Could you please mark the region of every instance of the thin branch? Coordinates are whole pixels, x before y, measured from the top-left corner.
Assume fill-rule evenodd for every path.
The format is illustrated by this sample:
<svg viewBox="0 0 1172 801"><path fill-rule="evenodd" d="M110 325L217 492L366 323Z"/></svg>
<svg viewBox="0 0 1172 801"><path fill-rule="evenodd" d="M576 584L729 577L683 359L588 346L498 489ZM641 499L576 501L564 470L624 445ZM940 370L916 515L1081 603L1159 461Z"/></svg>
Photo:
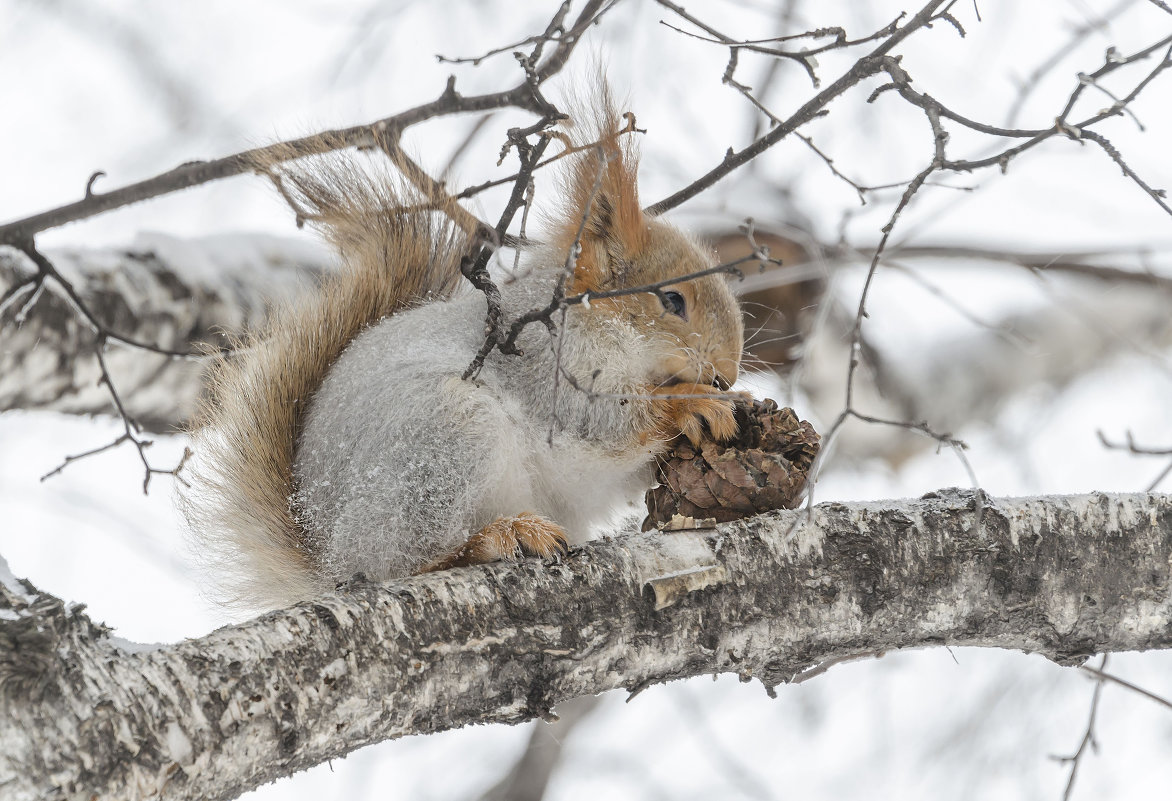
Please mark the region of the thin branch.
<svg viewBox="0 0 1172 801"><path fill-rule="evenodd" d="M1089 19L1086 23L1075 28L1066 42L1031 72L1025 80L1020 82L1017 95L1006 116L1006 127L1013 127L1028 98L1047 75L1055 69L1071 53L1094 32L1101 31L1128 7L1134 4L1136 0L1122 0L1100 17Z"/></svg>
<svg viewBox="0 0 1172 801"><path fill-rule="evenodd" d="M49 279L61 288L75 310L103 341L103 347L106 341L112 341L169 357L186 358L202 356L202 352L169 349L124 335L112 330L99 320L79 294L76 289L36 247L30 239L15 243L16 247L28 256L38 268L38 274L35 279L39 284Z"/></svg>
<svg viewBox="0 0 1172 801"><path fill-rule="evenodd" d="M1161 705L1168 709L1172 709L1172 702L1160 696L1110 673L1103 672L1103 670L1084 665L1079 668L1084 672L1128 689Z"/></svg>
<svg viewBox="0 0 1172 801"><path fill-rule="evenodd" d="M730 64L735 63L738 51L743 50L793 61L803 67L816 89L821 83L814 69L814 56L833 50L844 49L873 41L893 34L906 14L901 12L899 16L889 24L867 36L851 41L842 27L834 26L820 28L800 33L755 40L735 40L704 23L681 7L667 0L657 0L658 3L707 33L709 38L682 29L661 20L660 23L680 33L702 41L725 45L730 48ZM807 39L821 39L833 36L834 41L821 46L794 52L763 46L767 44ZM730 82L732 66L726 74L726 83ZM748 96L747 87L743 91Z"/></svg>
<svg viewBox="0 0 1172 801"><path fill-rule="evenodd" d="M485 244L477 254L466 256L461 265L461 271L474 286L485 294L488 306L485 325L485 342L463 374L465 379L477 376L492 348L502 346L503 353L516 353L504 332L500 290L489 275L487 267L493 248ZM510 129L509 140L517 149L522 164L512 192L495 230L498 237L504 237L516 213L531 195L528 191L533 172L537 167L546 148L553 137L548 133L542 133L535 145L530 145L525 137L543 130L556 118L545 118L529 130Z"/></svg>
<svg viewBox="0 0 1172 801"><path fill-rule="evenodd" d="M1083 736L1077 749L1072 756L1057 758L1060 762L1070 762L1070 770L1063 795L1063 801L1069 801L1072 794L1082 760L1089 746L1092 750L1097 750L1097 743L1094 737L1094 732L1105 676L1101 672L1106 667L1108 660L1108 654L1103 654L1097 673L1100 674L1096 681L1095 688L1093 693L1089 718Z"/></svg>
<svg viewBox="0 0 1172 801"><path fill-rule="evenodd" d="M1137 445L1130 430L1126 432L1126 444L1114 443L1108 440L1102 430L1098 430L1097 434L1102 444L1108 449L1121 450L1125 449L1134 455L1141 455L1168 456L1172 455L1172 447L1166 448L1157 448ZM1172 461L1166 466L1145 489L1149 492L1154 491L1172 472Z"/></svg>
<svg viewBox="0 0 1172 801"><path fill-rule="evenodd" d="M1108 440L1102 430L1098 430L1096 434L1105 448L1117 450L1126 450L1132 454L1143 455L1150 455L1163 456L1172 455L1172 447L1162 448L1156 448L1138 445L1134 439L1131 431L1126 432L1126 443L1116 443Z"/></svg>
<svg viewBox="0 0 1172 801"><path fill-rule="evenodd" d="M848 71L806 103L785 121L739 152L730 147L721 163L687 186L646 208L647 213L655 216L674 208L708 188L727 175L773 146L798 128L820 115L828 104L852 87L883 69L882 58L914 32L928 25L937 10L946 0L932 0L876 48L856 62Z"/></svg>
<svg viewBox="0 0 1172 801"><path fill-rule="evenodd" d="M1129 178L1135 183L1159 205L1166 212L1172 216L1172 208L1166 200L1166 191L1162 189L1154 189L1145 182L1139 176L1125 161L1117 149L1104 137L1096 132L1084 129L1080 133L1080 139L1094 142L1120 167L1124 175Z"/></svg>
<svg viewBox="0 0 1172 801"><path fill-rule="evenodd" d="M123 425L124 433L107 444L76 455L66 456L60 465L39 478L42 482L59 474L72 463L113 449L128 441L134 446L144 470L143 491L144 495L149 494L150 481L154 475L168 475L186 484L181 473L191 455L190 449L186 448L177 465L172 468L157 468L152 465L146 455L146 449L152 445L154 441L140 437L142 428L128 413L110 375L104 356L107 343L105 335L99 334L95 342L93 351L99 365L100 373L99 384L104 386L109 394L117 414Z"/></svg>
<svg viewBox="0 0 1172 801"><path fill-rule="evenodd" d="M183 189L251 171L255 165L328 152L346 147L370 147L387 135L396 136L404 130L427 120L459 113L480 112L509 107L520 108L541 116L547 115L552 109L535 88L562 69L584 31L604 12L604 0L588 0L571 29L557 40L557 48L528 76L510 90L464 97L456 91L454 77L450 78L443 92L435 100L374 122L286 141L208 161L192 161L145 180L104 193L90 193L81 200L0 226L0 243L19 245L39 232Z"/></svg>
<svg viewBox="0 0 1172 801"><path fill-rule="evenodd" d="M551 22L543 33L527 37L519 41L492 49L477 57L448 57L436 53L436 60L441 63L480 65L483 61L496 55L512 51L528 45L536 45L540 47L549 42L559 42L565 34L563 24L571 5L571 0L564 0L555 14Z"/></svg>

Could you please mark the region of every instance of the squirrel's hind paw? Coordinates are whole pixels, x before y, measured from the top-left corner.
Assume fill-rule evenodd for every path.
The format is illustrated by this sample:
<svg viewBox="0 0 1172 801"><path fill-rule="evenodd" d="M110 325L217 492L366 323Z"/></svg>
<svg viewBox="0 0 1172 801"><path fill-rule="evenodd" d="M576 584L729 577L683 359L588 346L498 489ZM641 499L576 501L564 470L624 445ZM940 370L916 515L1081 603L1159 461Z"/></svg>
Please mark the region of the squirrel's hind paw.
<svg viewBox="0 0 1172 801"><path fill-rule="evenodd" d="M564 530L554 522L534 513L526 512L513 516L499 518L471 536L466 543L448 554L419 569L415 573L424 573L456 567L531 556L549 558L556 554L565 554L568 549L568 541Z"/></svg>

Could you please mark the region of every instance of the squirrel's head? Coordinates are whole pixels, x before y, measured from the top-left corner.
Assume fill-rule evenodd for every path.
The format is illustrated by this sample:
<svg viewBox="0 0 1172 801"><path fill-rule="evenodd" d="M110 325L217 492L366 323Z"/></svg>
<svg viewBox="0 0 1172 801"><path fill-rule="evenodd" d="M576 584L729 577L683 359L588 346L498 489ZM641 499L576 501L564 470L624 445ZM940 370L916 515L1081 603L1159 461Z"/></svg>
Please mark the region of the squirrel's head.
<svg viewBox="0 0 1172 801"><path fill-rule="evenodd" d="M605 97L594 123L594 138L574 143L580 151L568 180L569 208L562 219L557 239L560 252L568 253L576 242L580 248L568 294L604 295L589 302L592 312L617 316L643 333L651 349L648 382L657 386L684 383L712 384L725 391L737 380L743 344L743 322L738 305L723 273L672 282L713 267L715 258L690 237L664 221L645 215L640 207L636 182L637 156L630 142L635 130L633 116L626 114L627 124L624 128ZM606 293L641 288L648 290L606 297Z"/></svg>

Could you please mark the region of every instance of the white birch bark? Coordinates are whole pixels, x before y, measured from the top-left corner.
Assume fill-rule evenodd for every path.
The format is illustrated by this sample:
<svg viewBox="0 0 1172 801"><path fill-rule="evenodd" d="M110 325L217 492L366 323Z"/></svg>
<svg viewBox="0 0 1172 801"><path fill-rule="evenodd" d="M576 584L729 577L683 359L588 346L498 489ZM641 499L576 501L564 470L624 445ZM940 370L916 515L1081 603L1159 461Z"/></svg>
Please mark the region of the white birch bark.
<svg viewBox="0 0 1172 801"><path fill-rule="evenodd" d="M0 793L13 800L92 798L230 799L257 785L380 740L486 722L516 722L545 715L566 699L623 687L633 690L675 678L728 671L774 688L825 662L906 647L972 645L1035 651L1063 664L1075 664L1096 652L1172 647L1172 497L1161 495L1093 495L983 500L979 529L974 495L947 489L918 500L818 505L808 520L803 511L762 516L700 532L617 537L579 548L561 562L528 561L460 569L379 585L356 581L326 596L188 641L144 650L125 647L72 606L10 578L0 584Z"/></svg>
<svg viewBox="0 0 1172 801"><path fill-rule="evenodd" d="M71 284L96 318L112 332L168 350L188 352L203 344L224 345L224 333L235 334L263 322L272 304L312 286L331 260L324 250L293 239L255 235L183 240L151 234L126 249L68 249L46 252L46 256ZM114 414L108 390L99 384L100 370L95 354L95 332L51 279L30 305L31 294L16 295L0 313L0 409L44 409L76 414ZM174 358L111 341L104 354L110 373L129 414L148 430L171 432L191 413L200 389L201 360ZM0 294L37 270L25 255L14 248L0 245Z"/></svg>

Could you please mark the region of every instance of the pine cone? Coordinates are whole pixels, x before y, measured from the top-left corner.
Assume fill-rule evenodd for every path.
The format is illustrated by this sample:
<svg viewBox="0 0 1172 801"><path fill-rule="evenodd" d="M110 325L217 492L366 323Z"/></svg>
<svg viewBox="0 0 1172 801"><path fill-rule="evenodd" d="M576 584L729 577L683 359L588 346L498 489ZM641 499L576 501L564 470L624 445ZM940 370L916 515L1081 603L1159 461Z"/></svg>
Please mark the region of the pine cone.
<svg viewBox="0 0 1172 801"><path fill-rule="evenodd" d="M735 441L719 444L706 435L697 450L685 437L679 437L657 464L658 485L647 492L646 502L649 513L642 526L643 532L661 527L677 515L725 522L776 509L795 508L803 497L807 476L819 449L820 437L810 423L799 420L791 408L779 408L774 401L735 401L739 432Z"/></svg>

